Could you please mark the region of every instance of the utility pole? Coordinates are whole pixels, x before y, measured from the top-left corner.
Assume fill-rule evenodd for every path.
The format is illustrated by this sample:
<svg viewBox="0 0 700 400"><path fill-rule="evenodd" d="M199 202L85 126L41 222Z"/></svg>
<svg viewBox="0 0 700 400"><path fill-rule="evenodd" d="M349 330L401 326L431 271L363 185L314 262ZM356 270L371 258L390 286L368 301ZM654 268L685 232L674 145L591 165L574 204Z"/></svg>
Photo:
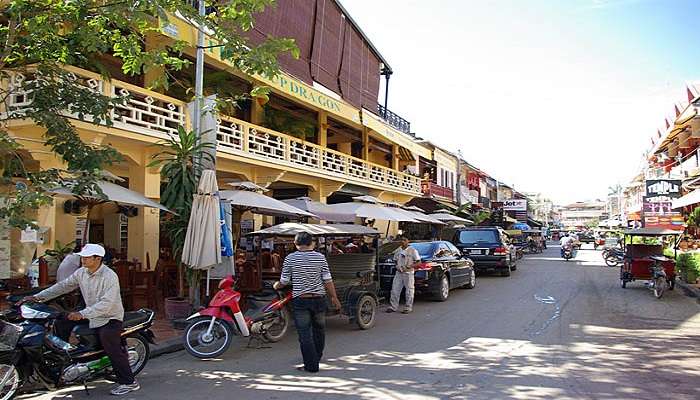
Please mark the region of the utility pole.
<svg viewBox="0 0 700 400"><path fill-rule="evenodd" d="M197 136L197 141L201 143L202 137L202 122L203 96L204 61L204 42L205 38L204 27L201 22L198 24L197 35L196 62L195 81L195 108L193 117L193 129ZM206 8L204 0L198 0L198 10L200 18L206 16Z"/></svg>
<svg viewBox="0 0 700 400"><path fill-rule="evenodd" d="M462 203L461 194L461 162L462 154L461 149L458 149L457 156L457 171L456 176L457 186L456 190L457 196L456 203L458 207L461 207Z"/></svg>

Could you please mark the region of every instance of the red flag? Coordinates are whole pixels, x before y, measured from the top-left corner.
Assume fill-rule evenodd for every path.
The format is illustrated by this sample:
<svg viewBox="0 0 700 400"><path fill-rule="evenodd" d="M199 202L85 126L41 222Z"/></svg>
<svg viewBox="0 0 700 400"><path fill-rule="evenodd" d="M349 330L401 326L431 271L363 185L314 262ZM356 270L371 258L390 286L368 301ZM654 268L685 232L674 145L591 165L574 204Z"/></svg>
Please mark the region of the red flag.
<svg viewBox="0 0 700 400"><path fill-rule="evenodd" d="M687 86L686 89L687 89L687 93L688 101L692 103L695 98L695 96L691 90L690 87Z"/></svg>
<svg viewBox="0 0 700 400"><path fill-rule="evenodd" d="M669 119L665 119L665 125L667 129L670 128L670 124L668 120Z"/></svg>
<svg viewBox="0 0 700 400"><path fill-rule="evenodd" d="M677 119L679 117L681 113L678 107L678 105L674 105L675 115Z"/></svg>

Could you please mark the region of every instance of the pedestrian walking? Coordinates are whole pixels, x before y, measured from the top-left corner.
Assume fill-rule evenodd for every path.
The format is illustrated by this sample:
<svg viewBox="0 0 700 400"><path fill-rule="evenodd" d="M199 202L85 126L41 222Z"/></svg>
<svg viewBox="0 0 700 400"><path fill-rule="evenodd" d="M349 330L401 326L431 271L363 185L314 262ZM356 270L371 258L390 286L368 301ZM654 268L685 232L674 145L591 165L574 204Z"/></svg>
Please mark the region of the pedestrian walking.
<svg viewBox="0 0 700 400"><path fill-rule="evenodd" d="M416 249L409 246L409 240L404 236L400 236L401 245L394 254L394 260L396 264L396 272L394 276L393 281L390 299L390 307L385 311L390 313L398 311L399 301L401 292L405 287L405 309L401 312L405 314L412 312L415 288L414 283L414 268L419 264L421 259Z"/></svg>
<svg viewBox="0 0 700 400"><path fill-rule="evenodd" d="M340 309L341 305L336 293L327 261L324 255L314 250L313 237L308 233L302 232L295 235L295 245L298 251L290 254L284 260L280 281L274 283L274 288L278 290L291 284L293 298L292 302L295 325L298 335L304 366L296 369L314 373L319 371L319 363L322 357L325 345L325 317L327 306L327 297L328 295L334 308Z"/></svg>

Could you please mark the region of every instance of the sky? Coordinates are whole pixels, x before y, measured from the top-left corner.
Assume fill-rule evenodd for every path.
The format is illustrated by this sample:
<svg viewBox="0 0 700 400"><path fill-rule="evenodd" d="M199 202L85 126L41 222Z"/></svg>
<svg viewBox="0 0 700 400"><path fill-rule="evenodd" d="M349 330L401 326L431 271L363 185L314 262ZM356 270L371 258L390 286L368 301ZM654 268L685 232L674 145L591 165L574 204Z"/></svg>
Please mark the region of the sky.
<svg viewBox="0 0 700 400"><path fill-rule="evenodd" d="M694 20L700 15L700 1L686 0L340 0L394 70L389 85L388 108L410 121L413 132L456 153L459 148L467 161L520 191L540 192L560 204L606 197L610 185L627 183L636 174L657 130L664 127L664 118L673 116L673 104L685 99L685 82L700 81L700 52ZM383 85L379 97L383 104Z"/></svg>

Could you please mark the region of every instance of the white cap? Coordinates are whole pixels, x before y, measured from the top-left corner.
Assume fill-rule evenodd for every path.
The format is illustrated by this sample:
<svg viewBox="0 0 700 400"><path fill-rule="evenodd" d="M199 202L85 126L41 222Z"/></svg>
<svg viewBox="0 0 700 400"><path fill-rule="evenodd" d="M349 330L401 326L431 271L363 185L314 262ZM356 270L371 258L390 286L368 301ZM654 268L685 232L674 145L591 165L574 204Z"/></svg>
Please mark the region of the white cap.
<svg viewBox="0 0 700 400"><path fill-rule="evenodd" d="M105 253L105 249L100 245L87 243L77 255L81 257L86 257L95 256L104 257Z"/></svg>

